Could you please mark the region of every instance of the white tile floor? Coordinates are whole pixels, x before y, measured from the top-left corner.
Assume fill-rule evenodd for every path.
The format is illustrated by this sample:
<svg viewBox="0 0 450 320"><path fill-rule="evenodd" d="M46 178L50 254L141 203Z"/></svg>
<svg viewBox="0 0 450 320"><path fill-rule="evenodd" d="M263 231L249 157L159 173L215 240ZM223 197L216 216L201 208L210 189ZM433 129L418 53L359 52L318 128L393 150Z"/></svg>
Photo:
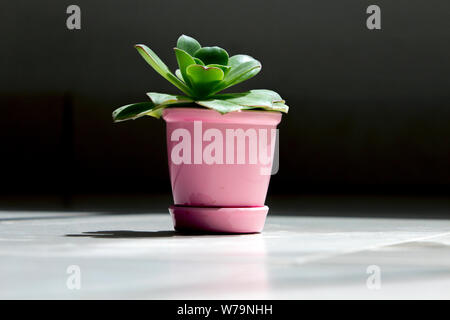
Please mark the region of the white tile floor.
<svg viewBox="0 0 450 320"><path fill-rule="evenodd" d="M109 298L140 299L212 299L216 298L257 299L277 299L354 298L359 299L450 298L450 220L377 219L373 218L283 217L269 215L264 233L252 235L221 235L185 236L173 233L169 213L159 214L113 215L70 212L13 212L1 211L0 216L0 298L79 299ZM69 290L66 285L69 275L66 271L70 265L79 266L81 271L81 290ZM380 288L376 289L367 286L369 265L380 269Z"/></svg>

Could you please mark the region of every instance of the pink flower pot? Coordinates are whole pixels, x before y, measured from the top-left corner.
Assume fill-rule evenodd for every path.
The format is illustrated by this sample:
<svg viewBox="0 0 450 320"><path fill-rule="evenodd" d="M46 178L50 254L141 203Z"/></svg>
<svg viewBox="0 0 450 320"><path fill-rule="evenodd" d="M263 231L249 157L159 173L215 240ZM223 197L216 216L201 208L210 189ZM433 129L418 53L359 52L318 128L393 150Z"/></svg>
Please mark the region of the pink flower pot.
<svg viewBox="0 0 450 320"><path fill-rule="evenodd" d="M264 204L270 179L276 135L276 127L281 119L281 112L249 111L233 112L223 115L213 110L194 108L168 108L163 111L163 118L167 124L167 140L170 176L175 206L170 209L176 230L249 233L262 231L268 209Z"/></svg>

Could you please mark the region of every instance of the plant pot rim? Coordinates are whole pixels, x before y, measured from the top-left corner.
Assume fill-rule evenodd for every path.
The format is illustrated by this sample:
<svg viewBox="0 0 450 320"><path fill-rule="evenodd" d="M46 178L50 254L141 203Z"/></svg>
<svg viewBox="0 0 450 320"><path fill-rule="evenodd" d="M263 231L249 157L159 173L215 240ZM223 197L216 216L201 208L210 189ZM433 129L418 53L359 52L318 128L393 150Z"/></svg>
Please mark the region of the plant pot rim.
<svg viewBox="0 0 450 320"><path fill-rule="evenodd" d="M171 107L163 110L162 117L166 122L185 122L202 121L212 123L232 123L260 125L276 125L281 121L282 113L277 111L253 110L245 110L235 111L224 114L222 114L215 110L203 108L185 107Z"/></svg>

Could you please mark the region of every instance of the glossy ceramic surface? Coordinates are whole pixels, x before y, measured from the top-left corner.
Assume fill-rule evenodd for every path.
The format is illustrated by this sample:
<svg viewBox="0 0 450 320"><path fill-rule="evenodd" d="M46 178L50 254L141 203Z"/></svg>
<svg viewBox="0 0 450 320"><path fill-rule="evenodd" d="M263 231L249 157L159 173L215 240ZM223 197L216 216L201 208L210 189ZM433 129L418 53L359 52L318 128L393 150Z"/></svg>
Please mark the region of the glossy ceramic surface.
<svg viewBox="0 0 450 320"><path fill-rule="evenodd" d="M276 112L252 111L234 112L223 115L215 111L197 108L166 108L163 113L163 117L167 124L167 140L170 175L174 201L175 205L209 207L264 207L265 200L270 179L270 170L272 166L273 155L270 151L272 138L270 134L271 129L275 129L281 118L281 114ZM265 129L268 134L266 140L258 141L258 153L260 148L260 143L265 143L265 147L268 151L269 161L268 165L258 161L252 164L249 157L249 139L246 139L246 156L244 164L237 164L238 143L236 138L234 145L234 155L236 160L234 164L226 164L226 138L228 129L237 130L241 129L245 132L250 129L258 133L260 129ZM224 152L223 157L223 164L208 164L203 160L195 162L195 157L199 155L202 157L204 149L216 139L210 137L210 141L201 141L208 129L218 130L224 139L222 143ZM191 149L190 164L182 163L178 164L173 161L172 151L185 138L180 138L178 133L182 130L189 133ZM200 145L199 150L194 149ZM198 123L196 129L194 123Z"/></svg>
<svg viewBox="0 0 450 320"><path fill-rule="evenodd" d="M247 208L223 208L195 207L171 206L169 209L176 231L198 231L216 233L257 233L262 231L269 208L267 206Z"/></svg>

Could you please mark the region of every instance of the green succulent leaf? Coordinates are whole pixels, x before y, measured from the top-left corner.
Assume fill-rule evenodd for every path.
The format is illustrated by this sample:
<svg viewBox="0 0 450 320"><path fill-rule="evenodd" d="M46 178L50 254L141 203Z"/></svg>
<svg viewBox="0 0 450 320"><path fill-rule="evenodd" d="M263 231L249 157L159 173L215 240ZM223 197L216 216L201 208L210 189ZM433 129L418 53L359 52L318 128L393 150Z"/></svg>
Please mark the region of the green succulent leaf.
<svg viewBox="0 0 450 320"><path fill-rule="evenodd" d="M263 108L266 110L273 111L277 111L285 113L288 113L289 109L289 107L285 104L280 102L276 102L269 108Z"/></svg>
<svg viewBox="0 0 450 320"><path fill-rule="evenodd" d="M244 81L249 79L259 73L262 67L261 63L257 60L247 55L240 55L242 54L233 56L229 60L229 64L231 68L230 72L226 76L223 81L219 86L214 89L214 92L218 92Z"/></svg>
<svg viewBox="0 0 450 320"><path fill-rule="evenodd" d="M185 96L166 94L153 92L149 92L147 95L155 106L152 110L150 114L145 114L158 118L161 116L163 109L169 106L174 105L180 105L189 104L194 101L190 98Z"/></svg>
<svg viewBox="0 0 450 320"><path fill-rule="evenodd" d="M261 71L262 66L260 62L252 57L247 55L236 55L230 58L229 64L232 68L231 72L227 76L225 80L225 85L228 87L235 85L241 82L249 79L254 76Z"/></svg>
<svg viewBox="0 0 450 320"><path fill-rule="evenodd" d="M189 79L186 73L186 70L188 66L196 64L194 59L185 51L181 49L177 48L174 48L177 60L182 77L188 86L191 86L190 83Z"/></svg>
<svg viewBox="0 0 450 320"><path fill-rule="evenodd" d="M226 76L231 69L231 66L222 65L216 64L210 64L206 66L209 67L214 67L222 69L222 70L224 73L224 77Z"/></svg>
<svg viewBox="0 0 450 320"><path fill-rule="evenodd" d="M151 49L144 45L138 43L135 47L148 64L154 68L159 74L174 85L183 92L188 95L192 95L191 89L182 81L175 76L164 63Z"/></svg>
<svg viewBox="0 0 450 320"><path fill-rule="evenodd" d="M142 102L130 104L121 107L115 110L112 115L114 122L119 122L127 120L135 119L151 113L155 106L150 100L146 102Z"/></svg>
<svg viewBox="0 0 450 320"><path fill-rule="evenodd" d="M188 103L192 103L193 99L190 98L185 96L177 95L166 94L162 93L150 92L146 94L149 97L156 107L163 105L183 104Z"/></svg>
<svg viewBox="0 0 450 320"><path fill-rule="evenodd" d="M237 93L221 94L213 96L211 99L199 101L196 101L197 104L216 110L222 113L230 112L240 110L261 109L269 111L278 111L288 113L288 107L277 93L273 91L264 89L260 89L258 90L252 90L242 93Z"/></svg>
<svg viewBox="0 0 450 320"><path fill-rule="evenodd" d="M200 49L201 47L200 43L195 39L191 37L186 35L183 35L178 38L177 44L177 48L183 50L192 56L194 55L196 51Z"/></svg>
<svg viewBox="0 0 450 320"><path fill-rule="evenodd" d="M205 66L203 65L205 65L202 60L198 59L200 58L195 58L194 56L194 62L195 60L196 64Z"/></svg>
<svg viewBox="0 0 450 320"><path fill-rule="evenodd" d="M269 107L276 103L284 103L284 101L279 94L274 91L265 89L255 89L247 92L242 93L238 93L218 94L213 97L216 99L221 99L244 105L248 106L261 107Z"/></svg>
<svg viewBox="0 0 450 320"><path fill-rule="evenodd" d="M197 97L204 97L209 96L213 88L219 84L223 80L224 76L224 72L220 68L214 67L207 67L199 65L191 65L187 67L186 72L188 78Z"/></svg>
<svg viewBox="0 0 450 320"><path fill-rule="evenodd" d="M275 103L283 103L285 102L277 92L271 90L265 89L256 89L254 90L250 90L250 92L254 93L268 97Z"/></svg>
<svg viewBox="0 0 450 320"><path fill-rule="evenodd" d="M223 114L230 112L248 109L248 107L224 100L213 99L209 99L209 100L198 101L194 102L199 105L210 109L215 110Z"/></svg>
<svg viewBox="0 0 450 320"><path fill-rule="evenodd" d="M181 81L184 81L184 79L181 73L180 69L176 69L175 74Z"/></svg>
<svg viewBox="0 0 450 320"><path fill-rule="evenodd" d="M180 36L174 49L179 68L173 74L160 58L147 46L140 44L134 46L150 66L166 79L188 96L167 94L152 92L146 93L151 101L135 103L123 106L115 110L112 115L114 122L118 122L145 116L151 116L157 118L161 117L164 109L168 107L190 105L194 102L199 106L215 110L223 114L230 112L245 110L261 110L287 113L289 108L279 94L271 90L261 89L240 93L232 93L218 94L218 92L251 78L261 71L262 66L260 62L250 56L241 54L230 57L226 51L219 47L202 47L198 41L191 37L184 35Z"/></svg>
<svg viewBox="0 0 450 320"><path fill-rule="evenodd" d="M228 94L218 95L214 96L214 98L231 102L245 106L260 107L270 107L273 103L271 98L265 95L250 91L243 93Z"/></svg>
<svg viewBox="0 0 450 320"><path fill-rule="evenodd" d="M215 46L213 47L205 47L201 48L195 52L194 57L195 57L201 60L205 65L214 64L224 65L228 65L229 56L227 52L223 49L219 47Z"/></svg>
<svg viewBox="0 0 450 320"><path fill-rule="evenodd" d="M180 105L192 103L193 101L191 98L184 96L167 94L152 92L147 93L147 94L151 101L143 102L136 103L123 106L115 110L112 115L114 122L119 122L127 120L136 119L145 116L151 116L156 118L160 118L163 110L167 107L171 105Z"/></svg>

